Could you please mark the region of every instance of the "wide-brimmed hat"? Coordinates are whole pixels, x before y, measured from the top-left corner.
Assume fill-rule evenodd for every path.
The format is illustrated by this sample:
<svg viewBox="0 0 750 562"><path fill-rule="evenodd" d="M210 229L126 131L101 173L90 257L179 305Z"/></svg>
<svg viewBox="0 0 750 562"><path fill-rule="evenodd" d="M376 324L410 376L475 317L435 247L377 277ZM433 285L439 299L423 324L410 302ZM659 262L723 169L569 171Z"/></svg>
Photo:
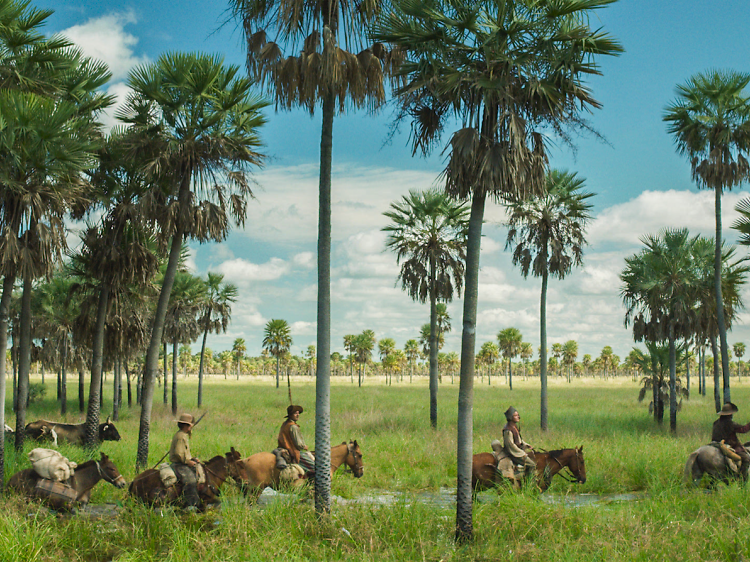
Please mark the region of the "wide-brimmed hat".
<svg viewBox="0 0 750 562"><path fill-rule="evenodd" d="M289 405L287 408L287 418L291 417L295 412L303 413L303 407L299 405Z"/></svg>
<svg viewBox="0 0 750 562"><path fill-rule="evenodd" d="M512 421L513 415L518 411L513 407L511 406L506 410L504 414L506 418L507 421Z"/></svg>
<svg viewBox="0 0 750 562"><path fill-rule="evenodd" d="M188 413L184 413L180 415L179 419L175 420L176 421L178 425L183 424L187 425L191 427L194 425L194 416Z"/></svg>
<svg viewBox="0 0 750 562"><path fill-rule="evenodd" d="M723 406L719 413L719 416L726 416L731 415L738 412L737 406L730 402L726 402Z"/></svg>

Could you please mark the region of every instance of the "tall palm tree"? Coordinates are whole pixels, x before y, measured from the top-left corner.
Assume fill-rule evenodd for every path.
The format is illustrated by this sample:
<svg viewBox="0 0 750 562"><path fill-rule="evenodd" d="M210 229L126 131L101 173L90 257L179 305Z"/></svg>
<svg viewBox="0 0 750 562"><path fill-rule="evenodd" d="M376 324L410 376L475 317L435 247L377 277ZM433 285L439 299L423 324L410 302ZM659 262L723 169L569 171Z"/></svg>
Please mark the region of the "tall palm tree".
<svg viewBox="0 0 750 562"><path fill-rule="evenodd" d="M318 354L316 382L316 466L315 505L318 512L330 510L330 264L331 242L331 183L333 124L335 115L343 112L348 104L356 108L367 107L374 110L385 101L383 77L390 69L390 55L381 44L368 45L367 29L369 22L380 12L381 2L376 0L365 5L351 2L322 3L310 1L294 2L287 0L229 0L230 10L241 23L247 43L247 71L273 92L277 106L287 110L299 106L313 113L319 103L322 111L319 193L317 349ZM357 54L352 53L357 49L363 49Z"/></svg>
<svg viewBox="0 0 750 562"><path fill-rule="evenodd" d="M280 374L280 357L289 351L293 342L289 325L286 320L280 319L272 319L267 322L264 331L264 338L262 343L263 349L267 350L276 360L276 388L279 388Z"/></svg>
<svg viewBox="0 0 750 562"><path fill-rule="evenodd" d="M571 382L571 372L575 363L575 361L578 355L578 343L574 340L568 340L563 346L563 363L567 368L567 374L568 382Z"/></svg>
<svg viewBox="0 0 750 562"><path fill-rule="evenodd" d="M626 259L626 266L620 276L623 283L621 293L626 310L625 321L626 327L632 324L634 341L662 342L667 341L669 346L670 431L676 432L677 399L676 376L676 357L677 339L688 338L693 332L698 319L696 311L700 290L701 280L695 263L694 246L699 237L690 238L687 229L665 230L661 236L647 236L642 239L645 247L638 253Z"/></svg>
<svg viewBox="0 0 750 562"><path fill-rule="evenodd" d="M421 192L412 191L397 202L391 204L390 210L383 214L393 222L381 230L389 234L385 245L396 253L398 262L401 266L399 277L403 290L407 291L412 299L422 303L430 301L430 343L429 348L430 380L430 423L433 428L437 427L438 355L438 300L451 301L455 292L460 295L464 276L466 253L466 240L468 229L467 209L465 204L453 202L446 195L434 190Z"/></svg>
<svg viewBox="0 0 750 562"><path fill-rule="evenodd" d="M200 323L203 329L203 337L200 355L197 407L201 408L203 397L203 381L204 365L207 337L209 332L218 334L227 331L231 318L231 306L237 299L238 290L235 285L223 282L224 275L208 272L206 282L207 293Z"/></svg>
<svg viewBox="0 0 750 562"><path fill-rule="evenodd" d="M587 200L594 195L583 191L586 181L570 171L551 170L547 175L543 191L537 196L526 199L515 198L510 201L508 208L509 215L507 223L509 228L506 247L513 247L513 263L520 266L522 274L526 278L530 271L533 276L542 278L540 305L540 381L541 389L540 424L543 431L548 429L547 349L547 320L546 307L548 280L550 275L562 280L576 266L581 266L585 239L585 227L590 218L591 207Z"/></svg>
<svg viewBox="0 0 750 562"><path fill-rule="evenodd" d="M394 339L390 338L382 338L378 343L378 350L384 369L387 383L392 385L392 375L391 364L387 362L387 358L396 351L396 343ZM388 378L390 373L390 383Z"/></svg>
<svg viewBox="0 0 750 562"><path fill-rule="evenodd" d="M735 356L738 360L737 371L738 377L738 381L741 381L741 359L744 355L746 348L745 344L742 342L738 342L733 345L733 351Z"/></svg>
<svg viewBox="0 0 750 562"><path fill-rule="evenodd" d="M152 334L146 357L136 466L141 468L147 465L150 421L164 321L183 243L189 239L223 241L229 233L231 218L238 225L244 224L247 200L252 196L249 172L263 160L257 149L260 144L258 129L265 123L260 111L266 105L253 94L251 80L239 76L237 66L224 66L222 58L199 54L172 53L161 56L157 62L135 68L126 82L132 91L117 117L128 126L133 152L149 172L154 186L146 198L145 213L158 225L159 241L170 250L167 265L154 316Z"/></svg>
<svg viewBox="0 0 750 562"><path fill-rule="evenodd" d="M355 348L356 360L359 365L358 386L361 387L363 379L363 369L370 360L376 341L375 333L371 329L366 329L356 337L354 342Z"/></svg>
<svg viewBox="0 0 750 562"><path fill-rule="evenodd" d="M677 86L677 99L666 107L663 119L667 122L667 131L674 136L678 151L690 160L693 177L699 188L713 189L715 193L715 223L714 286L724 388L723 402L730 402L729 374L729 358L721 279L722 255L722 236L721 197L724 190L729 190L750 178L750 166L745 156L750 149L750 99L744 91L750 82L750 74L732 71L713 70L694 75L685 84Z"/></svg>
<svg viewBox="0 0 750 562"><path fill-rule="evenodd" d="M473 537L471 487L473 382L480 240L486 198L541 193L547 161L542 130L560 131L569 123L580 123L581 112L600 106L582 79L599 71L594 56L620 53L622 47L603 32L589 28L589 16L613 0L543 0L538 2L482 0L471 4L442 0L395 0L392 11L383 15L374 29L374 38L399 46L407 60L399 66L398 74L405 82L397 91L403 108L402 116L413 118L413 150L429 151L437 142L452 113L463 126L452 135L445 175L447 193L460 200L472 199L467 250L458 423L457 514L457 539L460 543Z"/></svg>
<svg viewBox="0 0 750 562"><path fill-rule="evenodd" d="M504 356L508 361L508 375L509 389L512 390L512 379L511 362L520 352L523 341L523 337L520 331L517 328L511 327L500 331L497 335L498 346Z"/></svg>

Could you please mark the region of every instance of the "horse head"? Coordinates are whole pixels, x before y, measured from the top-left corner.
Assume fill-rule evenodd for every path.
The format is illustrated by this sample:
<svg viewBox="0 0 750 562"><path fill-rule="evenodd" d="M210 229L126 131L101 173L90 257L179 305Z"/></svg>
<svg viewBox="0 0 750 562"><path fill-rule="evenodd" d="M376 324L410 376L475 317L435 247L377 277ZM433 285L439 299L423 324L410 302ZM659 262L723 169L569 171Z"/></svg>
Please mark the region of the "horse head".
<svg viewBox="0 0 750 562"><path fill-rule="evenodd" d="M111 422L109 416L104 424L100 424L99 429L99 441L117 441L121 440L121 436L115 426Z"/></svg>
<svg viewBox="0 0 750 562"><path fill-rule="evenodd" d="M583 458L582 445L574 449L574 456L568 465L577 482L583 484L586 482L586 475L585 460Z"/></svg>
<svg viewBox="0 0 750 562"><path fill-rule="evenodd" d="M227 470L229 475L237 484L241 484L249 479L245 465L241 460L241 454L232 447L231 446L230 452L226 453Z"/></svg>
<svg viewBox="0 0 750 562"><path fill-rule="evenodd" d="M348 452L345 461L347 465L352 470L352 474L357 478L363 477L364 467L362 457L363 457L362 452L356 440L348 442L347 446Z"/></svg>
<svg viewBox="0 0 750 562"><path fill-rule="evenodd" d="M109 457L102 452L100 460L97 463L97 468L102 479L118 488L124 488L127 484L124 478L120 473L116 466Z"/></svg>

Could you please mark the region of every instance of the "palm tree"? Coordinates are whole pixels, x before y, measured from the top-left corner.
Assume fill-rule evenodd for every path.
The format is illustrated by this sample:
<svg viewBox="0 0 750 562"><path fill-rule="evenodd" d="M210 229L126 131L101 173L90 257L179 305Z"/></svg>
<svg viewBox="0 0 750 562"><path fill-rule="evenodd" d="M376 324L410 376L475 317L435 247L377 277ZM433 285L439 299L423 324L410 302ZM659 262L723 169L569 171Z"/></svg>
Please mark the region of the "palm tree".
<svg viewBox="0 0 750 562"><path fill-rule="evenodd" d="M396 351L396 342L391 338L383 338L378 343L378 351L385 371L386 383L391 384L392 384L392 376L391 365L387 363L386 359ZM390 373L390 383L387 380Z"/></svg>
<svg viewBox="0 0 750 562"><path fill-rule="evenodd" d="M418 342L414 339L410 339L405 342L404 352L410 364L410 383L413 382L414 364L419 355L419 346Z"/></svg>
<svg viewBox="0 0 750 562"><path fill-rule="evenodd" d="M633 336L635 341L661 342L667 341L669 345L669 365L670 429L673 435L676 431L677 399L676 374L676 341L680 338L690 338L698 321L696 310L699 297L701 281L695 261L694 248L698 237L690 238L687 229L675 230L665 230L661 236L647 236L642 239L645 247L638 253L626 259L626 267L620 276L623 283L621 294L626 308L625 325L633 325Z"/></svg>
<svg viewBox="0 0 750 562"><path fill-rule="evenodd" d="M591 355L589 354L584 354L583 358L582 359L582 365L584 369L584 375L588 375L589 368L591 367L592 359Z"/></svg>
<svg viewBox="0 0 750 562"><path fill-rule="evenodd" d="M388 233L386 246L395 252L401 267L399 277L403 290L407 291L412 299L423 303L430 299L430 334L434 334L430 341L429 351L430 365L430 423L433 428L437 427L438 366L437 361L439 335L443 331L438 329L438 300L451 301L455 292L460 295L463 281L467 230L468 225L466 204L453 202L440 192L432 190L423 192L412 191L397 202L391 204L391 209L383 214L393 222L381 230ZM447 309L443 303L442 312L447 316Z"/></svg>
<svg viewBox="0 0 750 562"><path fill-rule="evenodd" d="M245 355L247 349L244 338L236 338L233 343L232 351L233 357L236 367L236 375L238 381L239 379L241 362Z"/></svg>
<svg viewBox="0 0 750 562"><path fill-rule="evenodd" d="M244 224L247 200L252 196L249 170L261 163L262 157L256 150L260 143L257 132L264 121L259 111L266 105L253 95L251 80L239 76L237 66L225 66L221 58L198 54L173 53L161 56L157 62L132 70L127 83L132 92L117 117L127 124L133 150L150 174L153 186L147 197L146 215L157 223L161 243L169 249L169 258L154 316L152 334L146 357L136 466L140 468L147 464L150 420L164 321L183 243L186 239L224 241L230 229L230 217L238 225Z"/></svg>
<svg viewBox="0 0 750 562"><path fill-rule="evenodd" d="M574 340L568 340L563 346L563 363L567 368L567 374L568 382L571 383L571 372L575 363L578 353L578 343Z"/></svg>
<svg viewBox="0 0 750 562"><path fill-rule="evenodd" d="M540 308L540 365L541 405L540 410L542 431L546 431L548 426L547 353L547 318L546 307L548 280L550 275L561 280L576 266L582 265L583 247L586 243L584 234L586 225L591 218L590 211L592 207L587 201L593 194L584 192L585 180L570 172L552 169L547 175L543 191L540 195L525 200L516 198L509 203L508 233L506 247L513 247L513 263L520 266L522 274L526 279L530 271L535 277L542 277Z"/></svg>
<svg viewBox="0 0 750 562"><path fill-rule="evenodd" d="M316 470L315 503L317 512L330 511L330 265L331 239L331 180L334 114L344 112L347 102L356 108L367 107L374 110L385 101L383 75L389 72L389 54L380 43L364 49L356 55L344 49L367 47L366 31L369 23L380 10L380 1L376 0L365 6L349 2L332 3L247 0L229 0L230 10L241 23L247 43L247 71L274 94L277 107L288 110L294 107L302 107L312 113L320 102L322 110L319 195L317 348L318 352L316 383Z"/></svg>
<svg viewBox="0 0 750 562"><path fill-rule="evenodd" d="M638 348L633 348L630 355L634 364L644 375L641 381L641 388L637 401L642 402L648 392L652 392L652 401L649 410L653 412L655 421L659 424L663 423L664 404L670 397L669 385L667 381L670 366L669 361L670 350L669 345L658 344L653 342L645 341L648 355ZM676 378L676 394L685 397L689 397L689 391L683 388L680 379ZM678 365L683 358L688 346L679 345L676 349L676 359Z"/></svg>
<svg viewBox="0 0 750 562"><path fill-rule="evenodd" d="M222 282L225 275L208 272L205 283L207 292L200 323L203 328L203 338L201 347L198 380L198 395L197 404L198 408L202 407L204 362L208 333L226 333L231 319L231 305L236 301L238 292L235 285Z"/></svg>
<svg viewBox="0 0 750 562"><path fill-rule="evenodd" d="M344 348L348 355L350 367L350 381L353 385L353 368L355 348L355 343L356 335L350 334L348 335L344 335L343 339L344 341Z"/></svg>
<svg viewBox="0 0 750 562"><path fill-rule="evenodd" d="M589 17L597 9L610 4L611 0L585 2L574 0L529 2L484 0L470 4L436 0L396 0L374 28L375 38L397 46L408 58L397 70L404 82L397 92L403 107L402 117L413 117L413 151L429 152L436 144L452 113L464 127L452 135L445 176L447 193L459 200L472 200L467 246L458 423L457 514L456 539L462 543L473 536L471 485L473 384L480 240L486 198L541 193L547 161L542 131L561 131L568 123L580 123L581 112L600 106L583 82L584 77L599 73L594 56L620 53L621 47L603 32L589 28Z"/></svg>
<svg viewBox="0 0 750 562"><path fill-rule="evenodd" d="M370 361L372 352L374 348L376 341L375 333L371 329L366 329L356 337L354 342L355 348L356 360L359 365L358 386L361 387L363 378L363 367Z"/></svg>
<svg viewBox="0 0 750 562"><path fill-rule="evenodd" d="M508 361L508 377L509 389L512 390L512 377L511 362L520 352L523 341L523 337L520 331L516 328L511 327L500 331L497 335L499 349L502 351L503 355Z"/></svg>
<svg viewBox="0 0 750 562"><path fill-rule="evenodd" d="M750 74L731 71L712 70L694 75L684 84L677 87L677 99L666 107L663 119L667 122L667 131L674 135L678 152L690 159L693 177L699 188L713 189L715 193L715 222L714 285L722 370L724 381L724 402L730 402L729 377L729 357L721 280L722 270L722 237L721 198L723 190L729 190L750 178L750 166L744 155L750 150L750 101L744 91L750 81Z"/></svg>
<svg viewBox="0 0 750 562"><path fill-rule="evenodd" d="M498 359L500 352L497 345L490 341L483 343L477 356L479 361L487 366L488 381L488 385L491 385L491 381L492 367Z"/></svg>
<svg viewBox="0 0 750 562"><path fill-rule="evenodd" d="M552 352L555 362L555 367L554 371L556 376L559 376L559 371L560 359L562 355L563 351L563 347L561 343L552 343Z"/></svg>
<svg viewBox="0 0 750 562"><path fill-rule="evenodd" d="M607 369L610 365L612 361L613 353L611 346L604 346L600 354L600 361L604 372L603 377L606 381L607 375Z"/></svg>
<svg viewBox="0 0 750 562"><path fill-rule="evenodd" d="M738 381L741 381L741 359L744 355L746 348L745 344L741 342L738 342L733 345L733 351L735 356L738 360L737 372L738 376Z"/></svg>
<svg viewBox="0 0 750 562"><path fill-rule="evenodd" d="M291 335L290 328L286 320L280 319L272 319L267 322L264 332L264 338L262 343L263 349L267 350L272 356L276 358L276 388L279 388L280 372L280 360L281 356L289 351L293 342Z"/></svg>
<svg viewBox="0 0 750 562"><path fill-rule="evenodd" d="M520 356L524 363L524 381L528 373L528 364L529 360L533 357L533 347L531 343L527 342L521 343Z"/></svg>

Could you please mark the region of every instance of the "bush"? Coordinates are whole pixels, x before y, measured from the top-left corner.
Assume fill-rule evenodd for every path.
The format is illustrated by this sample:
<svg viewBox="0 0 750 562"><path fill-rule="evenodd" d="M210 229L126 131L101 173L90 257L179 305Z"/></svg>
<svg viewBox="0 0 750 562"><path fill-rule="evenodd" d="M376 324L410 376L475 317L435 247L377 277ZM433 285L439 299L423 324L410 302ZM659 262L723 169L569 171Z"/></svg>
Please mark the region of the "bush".
<svg viewBox="0 0 750 562"><path fill-rule="evenodd" d="M29 385L28 402L30 404L42 401L44 399L46 392L46 385L42 383L34 383Z"/></svg>

